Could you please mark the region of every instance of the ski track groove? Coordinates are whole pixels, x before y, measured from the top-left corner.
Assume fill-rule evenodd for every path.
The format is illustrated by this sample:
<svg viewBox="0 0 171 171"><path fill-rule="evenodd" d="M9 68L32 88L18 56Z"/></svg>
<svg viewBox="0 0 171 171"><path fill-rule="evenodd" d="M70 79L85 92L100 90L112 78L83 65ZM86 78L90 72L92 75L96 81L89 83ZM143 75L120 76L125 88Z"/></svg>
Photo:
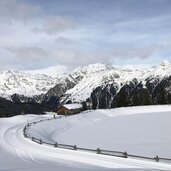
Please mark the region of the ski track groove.
<svg viewBox="0 0 171 171"><path fill-rule="evenodd" d="M21 125L16 125L9 128L5 130L2 136L4 141L15 151L19 159L23 161L28 163L35 162L40 164L43 162L40 162L34 158L31 154L32 153L30 153L25 150L17 149L19 148L15 147L12 143L11 144L7 137L10 137L10 135L8 136L9 133L13 133L13 137L15 135L20 135L22 134L23 124ZM17 136L15 136L17 140L19 141L19 139L17 139Z"/></svg>

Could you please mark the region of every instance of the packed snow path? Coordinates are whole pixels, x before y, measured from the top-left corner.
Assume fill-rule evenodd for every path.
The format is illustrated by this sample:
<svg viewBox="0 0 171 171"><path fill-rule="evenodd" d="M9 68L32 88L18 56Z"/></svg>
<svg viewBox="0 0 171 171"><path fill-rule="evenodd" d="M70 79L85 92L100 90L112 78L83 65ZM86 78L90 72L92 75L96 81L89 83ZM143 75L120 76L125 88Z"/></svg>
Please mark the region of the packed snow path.
<svg viewBox="0 0 171 171"><path fill-rule="evenodd" d="M58 170L62 171L73 170L111 170L135 170L145 170L143 171L152 170L171 170L171 165L152 162L147 161L143 161L132 159L127 159L108 156L104 156L96 154L85 152L81 152L68 150L49 147L44 145L40 145L33 142L25 138L22 134L23 129L25 125L33 120L38 120L42 118L40 116L30 115L25 116L18 116L4 119L0 119L0 171L21 171L25 170L34 171L44 170L45 171L50 170L48 171ZM36 131L35 134L40 135L42 130L36 130ZM45 129L48 130L50 126ZM45 134L41 136L45 137ZM110 115L110 112L107 114ZM47 137L48 140L48 134Z"/></svg>

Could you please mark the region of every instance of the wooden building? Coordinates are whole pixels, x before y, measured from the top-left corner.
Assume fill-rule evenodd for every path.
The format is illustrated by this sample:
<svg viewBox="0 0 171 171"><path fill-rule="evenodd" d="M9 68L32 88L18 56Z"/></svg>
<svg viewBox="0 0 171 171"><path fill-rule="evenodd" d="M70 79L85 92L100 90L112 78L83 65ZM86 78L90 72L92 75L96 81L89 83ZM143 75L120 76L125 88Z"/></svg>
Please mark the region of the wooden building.
<svg viewBox="0 0 171 171"><path fill-rule="evenodd" d="M58 115L71 115L75 114L80 113L82 109L82 105L80 104L75 103L71 104L66 104L59 107L56 112L57 112Z"/></svg>

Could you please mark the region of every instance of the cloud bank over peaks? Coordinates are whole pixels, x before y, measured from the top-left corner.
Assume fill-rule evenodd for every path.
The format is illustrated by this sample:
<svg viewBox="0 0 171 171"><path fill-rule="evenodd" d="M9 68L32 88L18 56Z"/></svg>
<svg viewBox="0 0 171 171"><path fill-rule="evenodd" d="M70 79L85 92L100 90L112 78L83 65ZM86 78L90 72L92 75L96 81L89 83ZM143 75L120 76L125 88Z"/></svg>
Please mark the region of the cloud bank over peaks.
<svg viewBox="0 0 171 171"><path fill-rule="evenodd" d="M39 0L0 0L0 68L5 67L23 68L26 70L44 68L55 65L62 65L69 69L88 64L103 61L106 63L123 64L144 64L149 63L151 64L158 63L164 59L171 60L171 34L170 30L171 26L171 1L165 0L144 0L141 2L137 0L126 0L122 1L108 0L57 0L53 1Z"/></svg>

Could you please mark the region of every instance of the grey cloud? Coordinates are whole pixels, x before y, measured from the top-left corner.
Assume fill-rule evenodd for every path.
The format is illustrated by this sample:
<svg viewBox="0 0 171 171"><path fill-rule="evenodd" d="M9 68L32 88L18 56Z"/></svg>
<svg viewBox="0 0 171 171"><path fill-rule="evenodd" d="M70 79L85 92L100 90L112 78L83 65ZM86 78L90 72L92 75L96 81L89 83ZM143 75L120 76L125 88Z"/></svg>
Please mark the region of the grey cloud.
<svg viewBox="0 0 171 171"><path fill-rule="evenodd" d="M107 51L103 52L102 58L105 58L105 56L108 56L109 59L112 60L116 59L121 61L123 60L140 59L145 59L149 58L159 52L165 51L166 49L171 48L171 45L154 44L151 45L143 47L134 47L136 46L130 47L122 47L110 49Z"/></svg>
<svg viewBox="0 0 171 171"><path fill-rule="evenodd" d="M48 53L47 51L42 49L43 48L35 47L22 47L20 48L5 48L9 51L14 54L16 58L20 60L31 61L40 61L44 59L48 58Z"/></svg>
<svg viewBox="0 0 171 171"><path fill-rule="evenodd" d="M40 27L36 27L32 29L35 32L44 32L50 35L53 35L58 33L62 31L65 31L71 29L75 29L77 28L77 24L76 23L73 19L73 18L66 16L47 16L43 19L43 23Z"/></svg>
<svg viewBox="0 0 171 171"><path fill-rule="evenodd" d="M0 32L0 53L1 51L0 63L4 63L17 64L26 67L30 64L30 67L37 68L56 64L60 64L72 67L102 61L106 63L110 63L115 59L119 61L128 60L133 61L137 59L148 59L155 55L154 60L161 54L166 54L171 48L170 43L171 35L170 31L171 25L171 11L170 13L171 2L164 0L144 0L140 2L137 0L126 0L122 1L112 0L61 0L50 1L42 0L0 0L0 21L1 25ZM9 47L3 53L3 60L2 57L2 50L5 47ZM10 22L10 25L4 22Z"/></svg>
<svg viewBox="0 0 171 171"><path fill-rule="evenodd" d="M38 6L30 4L23 0L1 0L0 3L0 19L4 21L2 22L8 22L10 23L16 20L17 21L25 22L30 21L31 21L36 17L40 17L41 15L41 8Z"/></svg>
<svg viewBox="0 0 171 171"><path fill-rule="evenodd" d="M48 64L55 65L55 64L64 65L68 67L68 68L72 68L81 65L86 65L84 64L94 63L99 60L103 61L99 58L95 55L97 54L90 54L92 53L82 51L78 49L68 48L57 48L50 51L49 50L45 50L41 48L37 47L23 47L21 48L5 48L15 56L16 61L18 61L18 64L24 64L28 69L28 66L32 66L32 67L41 65L46 66L50 65ZM107 59L106 57L103 59Z"/></svg>
<svg viewBox="0 0 171 171"><path fill-rule="evenodd" d="M161 16L157 16L149 18L138 18L127 21L121 21L113 23L111 23L111 30L114 30L119 32L120 30L130 32L130 31L136 33L140 33L145 32L150 33L159 32L157 33L161 32L171 26L171 22L170 24L171 19L171 15L165 15Z"/></svg>
<svg viewBox="0 0 171 171"><path fill-rule="evenodd" d="M154 44L154 45L143 47L122 47L116 48L102 49L97 52L98 51L93 51L89 52L81 50L78 48L56 48L50 51L37 47L29 47L27 48L25 47L17 49L13 48L7 48L10 52L14 54L15 56L20 62L24 60L25 61L29 64L35 66L33 65L37 65L41 64L46 66L46 64L51 64L52 65L56 64L68 66L68 68L72 68L81 65L86 65L90 63L94 63L100 61L107 63L111 63L115 60L120 61L124 60L141 59L145 59L149 58L153 55L158 52L163 51L168 48L171 48L171 45Z"/></svg>

